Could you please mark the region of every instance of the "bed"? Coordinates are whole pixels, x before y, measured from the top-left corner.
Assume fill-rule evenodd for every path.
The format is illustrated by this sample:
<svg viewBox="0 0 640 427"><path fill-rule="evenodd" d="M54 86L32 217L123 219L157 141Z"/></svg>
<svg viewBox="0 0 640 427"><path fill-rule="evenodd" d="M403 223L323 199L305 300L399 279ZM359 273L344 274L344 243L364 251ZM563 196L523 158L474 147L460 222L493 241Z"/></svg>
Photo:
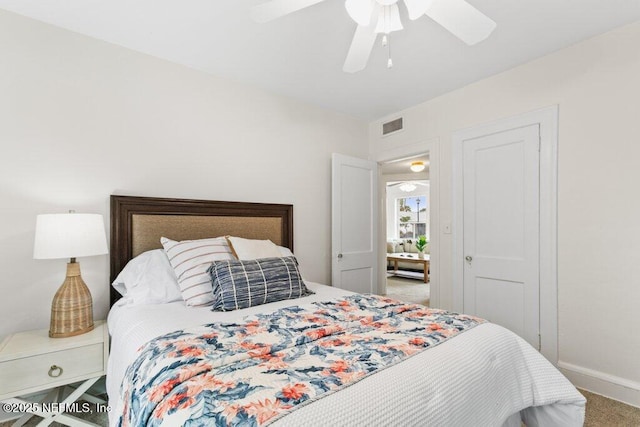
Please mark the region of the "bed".
<svg viewBox="0 0 640 427"><path fill-rule="evenodd" d="M521 426L522 421L528 426L579 426L583 425L585 400L569 382L545 359L523 340L500 326L460 315L456 319L469 323L468 329L427 346L426 350L413 352L341 386L303 401L272 417L235 418L234 425L315 426L401 425L438 426ZM108 320L111 342L107 379L111 425L127 424L121 418L123 411L133 412L127 399L132 387L131 375L136 376L140 361L159 336L178 337L174 331L198 330L204 326L216 328L231 325L245 325L259 319L274 319L283 313L289 315L294 311L323 308L333 301L390 306L398 313L403 311L442 316L440 311L401 305L374 296L364 297L340 289L305 281L311 295L231 311L215 312L208 307L189 307L182 301L158 304L132 304L120 299L120 293L111 288L112 306ZM200 239L229 235L253 239L267 239L293 252L293 209L292 205L204 201L111 196L111 278L113 282L128 261L151 250L161 248L160 238L164 236L176 240ZM185 410L155 421L155 425L185 425L192 413ZM210 425L221 421L220 417L202 418L202 412L211 407L196 408L201 417L191 425ZM160 363L155 354L143 363ZM318 363L328 356L315 354ZM134 426L147 422L126 420ZM399 316L389 316L396 323ZM216 397L223 398L224 389Z"/></svg>

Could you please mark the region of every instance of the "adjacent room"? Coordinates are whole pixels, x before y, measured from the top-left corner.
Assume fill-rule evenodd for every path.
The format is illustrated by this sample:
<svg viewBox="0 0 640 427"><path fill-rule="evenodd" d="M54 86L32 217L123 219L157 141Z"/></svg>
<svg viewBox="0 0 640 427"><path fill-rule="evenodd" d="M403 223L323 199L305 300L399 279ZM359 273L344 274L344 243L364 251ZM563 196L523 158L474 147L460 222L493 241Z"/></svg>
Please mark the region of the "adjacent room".
<svg viewBox="0 0 640 427"><path fill-rule="evenodd" d="M640 120L640 2L636 0L526 0L500 3L488 0L229 0L174 2L166 0L0 0L0 268L4 276L0 284L0 427L41 425L94 426L226 425L321 426L640 426L640 321L640 200L637 196Z"/></svg>
<svg viewBox="0 0 640 427"><path fill-rule="evenodd" d="M429 190L428 169L429 159L427 155L383 163L380 168L381 178L385 184L386 202L386 259L387 263L386 296L429 306L429 224Z"/></svg>

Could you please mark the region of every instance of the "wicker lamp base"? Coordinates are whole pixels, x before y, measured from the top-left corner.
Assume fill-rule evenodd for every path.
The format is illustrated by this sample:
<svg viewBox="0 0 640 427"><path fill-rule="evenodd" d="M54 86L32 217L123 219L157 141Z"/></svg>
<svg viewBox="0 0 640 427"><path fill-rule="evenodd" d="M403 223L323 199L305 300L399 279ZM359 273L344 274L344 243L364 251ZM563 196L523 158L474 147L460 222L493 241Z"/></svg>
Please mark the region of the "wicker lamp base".
<svg viewBox="0 0 640 427"><path fill-rule="evenodd" d="M56 293L52 302L49 336L53 338L57 338L68 337L78 335L91 331L94 327L92 304L92 298L89 290L81 276L80 269L80 265L72 259L67 265L67 272L65 281Z"/></svg>

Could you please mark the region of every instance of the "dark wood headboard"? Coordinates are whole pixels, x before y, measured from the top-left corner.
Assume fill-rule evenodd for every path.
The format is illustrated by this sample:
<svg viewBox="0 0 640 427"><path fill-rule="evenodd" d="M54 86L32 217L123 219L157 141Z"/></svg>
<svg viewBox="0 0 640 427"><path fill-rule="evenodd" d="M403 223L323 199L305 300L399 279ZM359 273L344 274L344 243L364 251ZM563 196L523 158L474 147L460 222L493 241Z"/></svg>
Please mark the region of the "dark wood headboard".
<svg viewBox="0 0 640 427"><path fill-rule="evenodd" d="M285 204L271 204L140 197L111 195L111 215L110 283L112 283L128 261L145 251L162 247L159 238L163 236L176 240L198 239L228 235L257 239L269 239L279 245L287 247L293 251L293 206ZM120 298L120 294L111 286L110 291L111 306Z"/></svg>

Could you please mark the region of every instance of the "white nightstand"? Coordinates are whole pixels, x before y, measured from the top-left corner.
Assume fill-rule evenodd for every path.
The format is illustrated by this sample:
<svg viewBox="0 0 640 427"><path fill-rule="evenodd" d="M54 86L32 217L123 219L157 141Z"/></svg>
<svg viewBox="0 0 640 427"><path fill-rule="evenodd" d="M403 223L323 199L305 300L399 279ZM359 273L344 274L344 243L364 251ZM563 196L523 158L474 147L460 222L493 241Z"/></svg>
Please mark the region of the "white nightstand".
<svg viewBox="0 0 640 427"><path fill-rule="evenodd" d="M47 425L54 421L68 425L93 425L63 412L78 399L99 379L106 373L109 345L109 337L106 322L96 320L94 330L81 335L67 338L49 338L47 329L15 333L4 338L0 343L0 401L13 407L45 419L40 425ZM38 406L16 397L54 388L58 390L47 395L60 405L49 405ZM60 401L65 385L82 382L66 399ZM62 412L56 412L51 408L60 408ZM29 415L18 421L26 421Z"/></svg>

